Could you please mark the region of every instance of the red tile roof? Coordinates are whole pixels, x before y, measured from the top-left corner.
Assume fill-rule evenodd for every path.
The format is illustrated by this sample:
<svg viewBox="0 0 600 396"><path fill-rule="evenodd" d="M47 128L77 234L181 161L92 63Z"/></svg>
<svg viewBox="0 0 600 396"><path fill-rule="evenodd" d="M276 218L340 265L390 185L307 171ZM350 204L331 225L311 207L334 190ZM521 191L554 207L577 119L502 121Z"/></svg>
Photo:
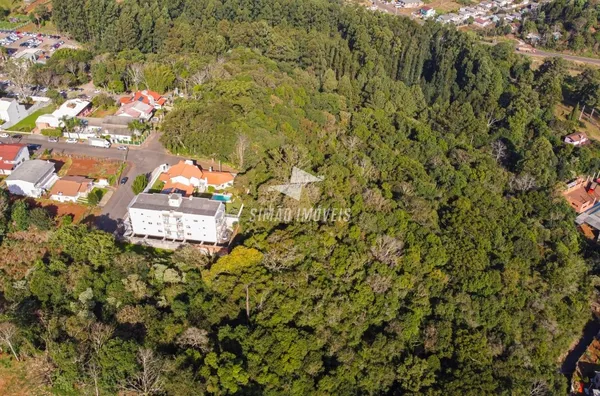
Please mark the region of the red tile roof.
<svg viewBox="0 0 600 396"><path fill-rule="evenodd" d="M151 105L157 104L161 106L166 103L166 99L156 92L148 90L139 91L135 92L132 96L128 97L123 97L118 100L122 105L138 101Z"/></svg>
<svg viewBox="0 0 600 396"><path fill-rule="evenodd" d="M0 144L0 159L4 161L14 161L17 157L19 153L22 149L28 147L23 144Z"/></svg>

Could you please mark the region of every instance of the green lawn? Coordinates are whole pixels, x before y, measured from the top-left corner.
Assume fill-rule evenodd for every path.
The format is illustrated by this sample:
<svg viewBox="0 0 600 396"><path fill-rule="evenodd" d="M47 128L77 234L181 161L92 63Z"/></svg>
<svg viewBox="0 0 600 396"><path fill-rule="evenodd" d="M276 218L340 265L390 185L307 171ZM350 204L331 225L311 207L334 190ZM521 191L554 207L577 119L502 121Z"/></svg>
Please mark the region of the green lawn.
<svg viewBox="0 0 600 396"><path fill-rule="evenodd" d="M11 10L15 5L15 0L0 0L0 8L7 9Z"/></svg>
<svg viewBox="0 0 600 396"><path fill-rule="evenodd" d="M30 115L9 129L12 131L25 132L31 132L36 126L35 122L39 116L46 114L52 113L56 108L54 105L50 105L35 112Z"/></svg>
<svg viewBox="0 0 600 396"><path fill-rule="evenodd" d="M162 181L157 179L153 186L152 187L149 191L149 193L159 193L163 190L165 183Z"/></svg>

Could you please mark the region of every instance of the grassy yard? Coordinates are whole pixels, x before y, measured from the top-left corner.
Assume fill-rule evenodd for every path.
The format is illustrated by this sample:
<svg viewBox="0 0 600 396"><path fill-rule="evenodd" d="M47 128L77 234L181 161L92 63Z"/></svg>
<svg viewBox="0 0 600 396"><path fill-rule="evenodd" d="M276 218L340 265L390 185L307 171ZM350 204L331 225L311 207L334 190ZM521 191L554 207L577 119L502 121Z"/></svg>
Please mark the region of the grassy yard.
<svg viewBox="0 0 600 396"><path fill-rule="evenodd" d="M596 141L600 141L600 128L597 126L591 123L587 116L583 116L581 121L584 125L578 129L583 132L584 132L592 139ZM563 120L568 118L574 107L560 103L556 107L554 112L557 118L561 119ZM586 115L590 112L586 110Z"/></svg>
<svg viewBox="0 0 600 396"><path fill-rule="evenodd" d="M157 179L156 181L149 191L151 193L159 193L163 190L165 183L162 181Z"/></svg>
<svg viewBox="0 0 600 396"><path fill-rule="evenodd" d="M89 117L96 118L102 118L106 116L114 115L118 109L115 105L106 109L98 108L92 112L89 116Z"/></svg>
<svg viewBox="0 0 600 396"><path fill-rule="evenodd" d="M13 131L26 132L31 132L36 126L35 122L39 116L46 114L52 113L56 109L54 105L50 105L35 112L30 115L9 129Z"/></svg>
<svg viewBox="0 0 600 396"><path fill-rule="evenodd" d="M12 10L11 9L22 2L19 1L13 0L0 0L0 8Z"/></svg>

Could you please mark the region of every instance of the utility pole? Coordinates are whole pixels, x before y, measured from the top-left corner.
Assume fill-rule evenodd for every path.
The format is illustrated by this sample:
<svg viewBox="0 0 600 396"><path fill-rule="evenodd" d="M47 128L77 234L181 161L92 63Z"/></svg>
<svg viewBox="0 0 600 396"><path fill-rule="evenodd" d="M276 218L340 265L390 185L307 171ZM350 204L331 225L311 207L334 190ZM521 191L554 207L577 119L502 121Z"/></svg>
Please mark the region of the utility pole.
<svg viewBox="0 0 600 396"><path fill-rule="evenodd" d="M579 118L579 120L580 122L584 113L585 108L585 104L584 104L581 111Z"/></svg>

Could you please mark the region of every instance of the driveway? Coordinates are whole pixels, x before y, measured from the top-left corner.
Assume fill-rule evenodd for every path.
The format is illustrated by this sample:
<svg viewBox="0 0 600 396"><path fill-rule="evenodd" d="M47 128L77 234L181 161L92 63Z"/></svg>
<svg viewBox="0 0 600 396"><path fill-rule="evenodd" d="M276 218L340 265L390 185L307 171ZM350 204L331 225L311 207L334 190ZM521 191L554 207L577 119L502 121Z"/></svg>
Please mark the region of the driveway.
<svg viewBox="0 0 600 396"><path fill-rule="evenodd" d="M129 181L124 185L118 185L112 197L102 210L101 214L97 220L96 225L101 229L108 232L113 232L117 231L127 212L128 205L134 197L131 187L135 177L140 174L149 174L161 164L168 164L173 165L185 157L169 154L159 142L160 133L153 133L144 143L141 147L132 146L128 151L118 150L116 145L108 149L93 147L83 143L71 144L63 142L55 143L50 143L44 135L25 135L20 139L2 138L0 141L4 143L19 143L40 145L39 150L51 149L56 153L89 156L103 158L108 158L127 161L128 165L122 177L127 176ZM218 168L218 162L206 161L196 161L204 168L211 166Z"/></svg>

